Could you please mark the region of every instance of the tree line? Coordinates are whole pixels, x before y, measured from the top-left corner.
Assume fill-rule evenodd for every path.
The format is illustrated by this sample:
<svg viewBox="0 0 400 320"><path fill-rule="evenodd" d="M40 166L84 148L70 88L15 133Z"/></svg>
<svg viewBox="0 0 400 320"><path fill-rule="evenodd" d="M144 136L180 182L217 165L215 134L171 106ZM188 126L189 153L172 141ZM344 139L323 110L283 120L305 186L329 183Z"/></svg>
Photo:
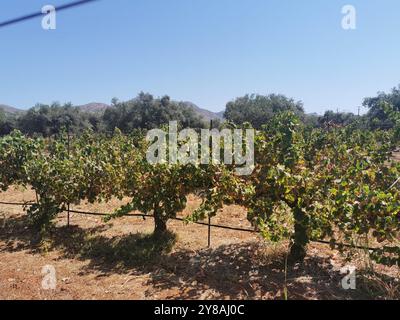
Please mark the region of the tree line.
<svg viewBox="0 0 400 320"><path fill-rule="evenodd" d="M169 96L156 98L150 94L141 92L135 99L124 102L113 99L111 107L100 113L85 112L69 104L62 105L55 103L48 105L39 104L21 115L9 114L0 108L0 135L6 135L16 129L27 135L53 136L65 128L72 134L80 134L88 129L100 133L112 133L117 128L127 134L137 129L149 129L156 128L173 120L178 120L182 127L201 128L209 127L210 123L184 103L171 100ZM314 128L330 126L346 126L354 123L360 128L370 130L393 128L394 123L385 110L385 104L391 105L396 112L400 112L400 85L387 93L380 93L375 97L365 98L362 105L368 110L365 115L356 115L352 113L344 112L326 111L323 116L305 113L302 101L296 101L285 96L276 94L264 95L253 94L240 97L227 103L224 115L225 121L240 125L247 122L257 129L267 122L280 112L291 111L306 125ZM215 120L212 125L216 127L221 126L221 121Z"/></svg>
<svg viewBox="0 0 400 320"><path fill-rule="evenodd" d="M5 135L16 129L23 133L31 136L36 135L47 137L58 134L62 131L66 129L73 135L81 134L87 130L91 130L100 133L111 133L117 128L127 134L137 129L150 129L158 127L173 120L179 121L185 127L203 128L208 125L194 110L185 105L185 103L172 101L170 97L166 96L159 98L154 98L151 94L140 93L136 98L125 102L119 102L117 99L113 99L112 106L106 109L103 113L89 112L82 111L77 107L72 106L70 103L62 105L58 103L54 103L50 105L37 105L21 115L6 115L5 112L0 110L0 134Z"/></svg>

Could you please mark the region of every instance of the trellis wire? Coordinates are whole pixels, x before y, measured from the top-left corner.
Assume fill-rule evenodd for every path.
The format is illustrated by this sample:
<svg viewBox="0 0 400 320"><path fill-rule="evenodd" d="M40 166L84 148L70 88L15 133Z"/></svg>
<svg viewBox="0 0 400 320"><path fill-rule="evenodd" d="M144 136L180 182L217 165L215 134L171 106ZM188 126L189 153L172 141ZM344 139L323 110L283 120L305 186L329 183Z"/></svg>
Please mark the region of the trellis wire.
<svg viewBox="0 0 400 320"><path fill-rule="evenodd" d="M208 223L202 222L191 222L194 224L208 226L208 246L211 247L211 228L216 228L237 231L242 232L255 233L259 233L259 231L254 229L248 229L215 224L210 223L212 218L208 217ZM314 239L309 241L324 244L333 245L336 247L343 247L357 249L373 251L378 251L384 249L390 250L394 248L392 247L375 248L369 247L361 246L322 240L318 240ZM105 217L111 215L107 213L73 210L69 209L69 212L72 213L84 215L99 216ZM6 202L0 201L0 205L22 206L24 207L33 205L33 201L29 201L24 203L10 202ZM150 218L154 218L154 215L142 214L136 213L138 214L125 214L121 216L128 217L135 217ZM171 220L186 222L184 218L172 217ZM68 212L65 209L64 212Z"/></svg>

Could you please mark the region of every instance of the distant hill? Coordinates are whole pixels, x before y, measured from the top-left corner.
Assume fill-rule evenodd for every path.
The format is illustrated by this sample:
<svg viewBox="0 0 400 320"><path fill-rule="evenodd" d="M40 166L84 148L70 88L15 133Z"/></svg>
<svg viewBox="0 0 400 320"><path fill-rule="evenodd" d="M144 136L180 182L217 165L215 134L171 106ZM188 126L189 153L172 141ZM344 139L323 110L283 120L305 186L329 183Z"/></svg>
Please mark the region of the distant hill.
<svg viewBox="0 0 400 320"><path fill-rule="evenodd" d="M206 109L201 108L191 102L183 102L186 106L194 110L198 114L203 117L205 121L216 120L214 119L222 120L224 111L216 113L210 111ZM76 106L78 108L82 111L91 113L102 114L106 109L110 107L108 104L95 102L92 102L84 105ZM17 115L25 112L26 110L20 109L6 105L0 104L0 108L2 108L7 114Z"/></svg>
<svg viewBox="0 0 400 320"><path fill-rule="evenodd" d="M106 109L110 107L110 105L102 103L101 103L91 102L93 103L84 104L86 105L76 106L82 111L92 113L103 113Z"/></svg>
<svg viewBox="0 0 400 320"><path fill-rule="evenodd" d="M225 111L221 111L215 114L218 115L221 119L225 119L224 118Z"/></svg>
<svg viewBox="0 0 400 320"><path fill-rule="evenodd" d="M13 107L6 105L0 104L0 109L3 109L6 113L13 114L23 113L25 111L14 107Z"/></svg>
<svg viewBox="0 0 400 320"><path fill-rule="evenodd" d="M223 114L224 112L215 113L205 109L203 109L191 102L183 102L186 106L192 109L198 114L204 118L204 120L208 121L217 119L222 120L223 118ZM89 103L84 105L78 106L77 107L81 110L85 112L94 113L103 113L106 109L110 107L110 105L102 103L98 103L94 102L93 103Z"/></svg>
<svg viewBox="0 0 400 320"><path fill-rule="evenodd" d="M210 111L206 109L203 109L191 102L184 102L184 103L187 107L191 108L198 114L202 116L203 116L204 120L208 121L213 120L222 120L223 118L223 114L224 112L215 113Z"/></svg>
<svg viewBox="0 0 400 320"><path fill-rule="evenodd" d="M82 111L86 112L95 113L99 113L104 112L104 110L110 106L106 104L102 103L98 103L92 102L94 103L90 103L83 105L79 106L75 106L78 108ZM24 110L13 107L6 105L0 104L0 108L1 108L7 113L14 114L18 114L26 112L26 110Z"/></svg>

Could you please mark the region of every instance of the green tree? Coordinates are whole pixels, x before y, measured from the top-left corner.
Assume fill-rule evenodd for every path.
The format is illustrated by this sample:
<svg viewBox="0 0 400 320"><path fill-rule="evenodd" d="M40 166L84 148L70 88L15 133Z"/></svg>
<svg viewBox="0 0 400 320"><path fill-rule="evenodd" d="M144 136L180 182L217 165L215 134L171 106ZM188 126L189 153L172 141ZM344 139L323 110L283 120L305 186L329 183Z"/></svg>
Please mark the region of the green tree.
<svg viewBox="0 0 400 320"><path fill-rule="evenodd" d="M104 124L107 130L112 132L116 127L125 133L129 133L136 129L150 129L157 128L171 121L178 121L184 127L202 128L206 125L202 119L191 109L187 107L182 103L171 101L170 97L167 96L157 99L151 95L141 92L135 99L125 102L119 102L113 98L113 106L105 111L103 118Z"/></svg>
<svg viewBox="0 0 400 320"><path fill-rule="evenodd" d="M388 104L392 106L394 112L400 112L400 85L392 89L390 93L381 92L380 91L376 97L365 98L363 104L363 105L369 109L367 116L368 121L371 128L374 129L380 128L383 129L388 129L393 127L394 123L392 119L385 110L385 105Z"/></svg>
<svg viewBox="0 0 400 320"><path fill-rule="evenodd" d="M53 103L52 105L38 105L32 108L18 119L18 127L23 133L31 135L35 134L39 134L43 136L49 136L61 133L66 127L73 134L81 133L84 131L93 127L91 121L93 116L80 111L78 108L74 107L70 104L66 104L62 106L57 103Z"/></svg>
<svg viewBox="0 0 400 320"><path fill-rule="evenodd" d="M0 136L6 135L9 134L16 128L15 117L11 116L5 112L1 107L0 110Z"/></svg>
<svg viewBox="0 0 400 320"><path fill-rule="evenodd" d="M335 112L330 110L325 112L324 116L319 117L318 122L319 126L346 126L353 123L358 117L352 113L344 112Z"/></svg>
<svg viewBox="0 0 400 320"><path fill-rule="evenodd" d="M259 129L272 118L276 114L286 111L291 111L302 117L304 116L303 104L301 102L297 102L282 95L272 94L266 96L253 94L251 95L246 95L228 103L226 109L224 116L227 120L240 125L246 122L251 123L254 128Z"/></svg>

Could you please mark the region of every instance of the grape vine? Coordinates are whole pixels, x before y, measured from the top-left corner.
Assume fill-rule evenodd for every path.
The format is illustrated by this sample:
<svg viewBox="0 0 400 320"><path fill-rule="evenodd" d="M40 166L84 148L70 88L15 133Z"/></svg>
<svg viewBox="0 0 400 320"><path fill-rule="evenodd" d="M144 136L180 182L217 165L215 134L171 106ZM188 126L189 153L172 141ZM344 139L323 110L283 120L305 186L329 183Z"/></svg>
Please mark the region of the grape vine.
<svg viewBox="0 0 400 320"><path fill-rule="evenodd" d="M36 195L36 202L27 211L31 224L43 232L47 230L56 216L64 210L68 204L78 204L83 201L96 202L130 198L129 203L113 212L107 219L113 219L133 211L154 215L154 231L155 235L163 235L167 230L167 221L186 208L188 194L197 194L202 200L201 205L185 220L189 222L215 216L225 204L239 204L247 209L249 221L260 231L261 235L272 241L291 239L290 259L295 262L304 260L310 239L329 239L333 242L338 236L352 243L361 238L382 243L399 243L400 193L396 180L400 177L400 164L392 159L392 153L398 144L399 126L389 131L366 131L350 126L344 127L310 128L301 123L294 113L285 112L277 115L256 132L255 147L255 168L250 176L236 176L233 165L213 164L150 164L146 159L147 144L143 132L137 131L130 135L125 135L116 130L112 136L104 136L87 132L70 140L62 133L55 138L47 139L26 137L16 131L0 139L0 188L4 191L15 184L32 188ZM375 252L373 256L378 261L388 263L399 263L400 250L395 248L390 251ZM393 118L396 125L400 121Z"/></svg>

